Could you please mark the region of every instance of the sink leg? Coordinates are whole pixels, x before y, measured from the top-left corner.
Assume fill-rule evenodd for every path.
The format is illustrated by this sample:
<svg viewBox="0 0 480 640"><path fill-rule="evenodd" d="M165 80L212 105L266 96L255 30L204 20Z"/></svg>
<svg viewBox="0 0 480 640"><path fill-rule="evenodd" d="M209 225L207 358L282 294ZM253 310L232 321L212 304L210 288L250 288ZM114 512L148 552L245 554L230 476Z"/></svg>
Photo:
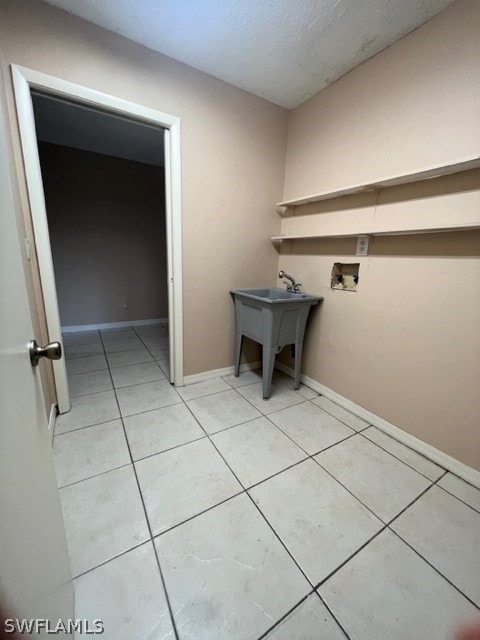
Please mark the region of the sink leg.
<svg viewBox="0 0 480 640"><path fill-rule="evenodd" d="M236 332L235 343L235 369L234 374L237 378L239 376L240 370L241 351L243 342L243 335Z"/></svg>
<svg viewBox="0 0 480 640"><path fill-rule="evenodd" d="M300 374L301 364L303 345L302 343L295 343L295 372L294 385L294 389L299 389L300 385Z"/></svg>
<svg viewBox="0 0 480 640"><path fill-rule="evenodd" d="M276 350L274 349L270 349L263 347L263 398L267 400L270 396L272 377L273 373Z"/></svg>

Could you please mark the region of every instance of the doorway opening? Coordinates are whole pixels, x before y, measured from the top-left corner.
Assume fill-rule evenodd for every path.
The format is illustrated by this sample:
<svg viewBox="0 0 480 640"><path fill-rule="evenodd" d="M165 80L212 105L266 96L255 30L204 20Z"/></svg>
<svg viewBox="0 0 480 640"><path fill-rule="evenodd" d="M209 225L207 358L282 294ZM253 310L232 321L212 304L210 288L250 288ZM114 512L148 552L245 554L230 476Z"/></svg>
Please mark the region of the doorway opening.
<svg viewBox="0 0 480 640"><path fill-rule="evenodd" d="M153 381L163 376L170 378L168 320L168 303L163 129L48 96L34 91L32 97L49 233L70 395L78 396L110 388L110 374L106 366L134 373L130 380Z"/></svg>
<svg viewBox="0 0 480 640"><path fill-rule="evenodd" d="M178 118L37 72L12 65L16 103L49 340L62 342L62 331L69 346L73 348L72 332L93 330L119 344L106 346L110 340L101 340L110 365L155 360L172 384L183 385L183 334L180 184L180 124ZM70 403L65 362L63 358L53 364L59 412L69 411ZM70 348L73 363L83 350ZM120 348L139 352L116 356ZM75 363L69 367L76 373L83 367Z"/></svg>

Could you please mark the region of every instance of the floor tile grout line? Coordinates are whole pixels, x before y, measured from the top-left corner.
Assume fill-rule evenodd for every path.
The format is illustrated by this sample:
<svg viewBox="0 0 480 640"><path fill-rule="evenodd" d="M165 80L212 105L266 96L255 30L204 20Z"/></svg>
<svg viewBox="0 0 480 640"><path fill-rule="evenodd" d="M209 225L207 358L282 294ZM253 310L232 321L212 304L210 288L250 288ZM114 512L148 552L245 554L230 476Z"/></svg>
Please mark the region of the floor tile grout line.
<svg viewBox="0 0 480 640"><path fill-rule="evenodd" d="M69 356L67 352L68 348L65 348L64 352L65 360L66 363L75 361L76 360L81 360L87 358L96 357L104 355L104 350L100 353L92 353L84 354L76 356ZM94 345L97 346L97 347L102 345ZM82 375L80 374L73 374L76 375ZM85 346L83 345L77 345L80 346ZM87 346L92 346L90 345L84 345Z"/></svg>
<svg viewBox="0 0 480 640"><path fill-rule="evenodd" d="M388 526L383 523L379 530L372 535L359 547L353 552L325 577L321 579L318 583L314 585L314 589L318 592L318 588L319 589L338 572L355 557L362 551L375 539L382 533L388 529Z"/></svg>
<svg viewBox="0 0 480 640"><path fill-rule="evenodd" d="M351 635L347 632L345 627L341 624L339 619L334 612L333 608L329 605L327 601L319 592L316 588L315 593L337 624L340 628L344 635L347 640L351 640Z"/></svg>
<svg viewBox="0 0 480 640"><path fill-rule="evenodd" d="M261 484L294 467L304 462L313 456L300 447L301 450L305 452L305 457L297 461L275 473L247 487L239 479L236 474L231 468L218 448L211 438L216 435L235 428L249 423L259 419L258 417L240 424L231 426L211 434L207 433L199 420L185 402L188 409L196 421L205 433L207 438L209 439L217 451L244 489L247 492Z"/></svg>
<svg viewBox="0 0 480 640"><path fill-rule="evenodd" d="M305 596L286 612L283 616L256 639L257 640L262 640L268 636L273 630L285 620L305 602L310 597L315 593L312 588Z"/></svg>
<svg viewBox="0 0 480 640"><path fill-rule="evenodd" d="M351 495L358 502L381 522L386 526L387 523L369 507L357 496L327 469L314 457L311 459L324 471Z"/></svg>
<svg viewBox="0 0 480 640"><path fill-rule="evenodd" d="M275 413L284 409L289 408L293 406L297 406L304 403L302 402L307 400L299 394L299 397L302 397L303 401L302 400L298 402L288 405L282 409L270 412L270 414L266 414L249 399L244 396L240 392L238 388L232 389L237 392L238 395L255 409L264 417L268 419L272 422L268 417L268 415ZM250 385L244 385L244 387L239 387L243 388ZM253 384L258 384L257 382Z"/></svg>
<svg viewBox="0 0 480 640"><path fill-rule="evenodd" d="M348 489L331 474L321 465L318 462L314 457L320 453L337 445L346 440L353 437L359 434L352 427L348 427L354 432L345 438L341 441L327 447L319 452L311 455L309 454L289 436L288 437L307 454L307 457L291 465L288 468L294 467L308 459L311 459L319 465L323 469L337 482L345 489L358 501L366 508L377 518L382 522L384 521L378 517L370 508L363 504L364 503ZM281 469L283 470L249 487L247 491L268 480L288 469ZM283 433L279 427L268 417L268 414L261 414L270 421L270 423L278 429ZM256 408L247 398L243 398L250 404L255 408ZM299 403L293 404L286 408L294 406L298 406ZM243 397L240 393L239 395Z"/></svg>
<svg viewBox="0 0 480 640"><path fill-rule="evenodd" d="M392 532L396 534L398 538L408 546L434 570L478 609L476 610L480 610L480 605L477 604L439 570L433 563L428 560L411 544L407 541L396 531L391 526L399 517L433 487L443 488L437 484L448 473L445 469L445 472L419 495L416 499L398 514L387 524L387 528Z"/></svg>
<svg viewBox="0 0 480 640"><path fill-rule="evenodd" d="M157 362L152 363L151 361L143 363L137 363L130 365L122 365L122 367L113 367L113 370L123 368L123 366L128 367L139 366L147 364L155 364L160 371L163 375L163 377L155 380L134 383L126 385L116 386L114 382L114 389L123 389L144 384L150 384L155 382L159 382L167 379Z"/></svg>
<svg viewBox="0 0 480 640"><path fill-rule="evenodd" d="M58 486L58 489L61 490L77 485L81 483L107 474L113 471L117 471L117 470L126 468L133 463L129 462L124 464L113 467L109 469L92 475L75 481L69 483L64 485Z"/></svg>
<svg viewBox="0 0 480 640"><path fill-rule="evenodd" d="M141 501L148 530L153 547L155 557L168 609L173 630L176 640L179 640L178 632L176 626L170 601L165 581L158 557L153 539L152 531L144 499L133 458L123 418L121 417L121 421L125 439L127 446L139 495ZM114 389L115 400L117 404L118 410L121 416L121 411L119 402L116 391ZM113 383L113 377L109 366L109 372ZM103 345L103 339L101 335L102 343Z"/></svg>
<svg viewBox="0 0 480 640"><path fill-rule="evenodd" d="M146 344L141 336L141 335L138 334L136 330L132 327L133 330L138 339L140 340L149 353L154 359L156 362L156 359L154 355L150 350L150 349ZM168 331L166 331L168 339L170 339L170 336ZM168 344L164 346L167 347L165 348L169 349L169 344Z"/></svg>
<svg viewBox="0 0 480 640"><path fill-rule="evenodd" d="M54 439L58 437L67 435L81 430L103 425L120 420L120 416L102 422L75 428L70 430L59 433L54 433ZM113 391L112 389L107 391ZM103 393L102 391L98 393ZM96 394L91 394L94 395ZM84 396L79 396L82 397Z"/></svg>
<svg viewBox="0 0 480 640"><path fill-rule="evenodd" d="M356 433L352 428L352 433L338 441L329 445L324 448L319 450L312 454L309 452L301 445L289 434L285 432L282 428L273 421L269 416L276 412L271 413L263 416L284 435L288 438L298 447L305 452L308 457L312 457L343 442L356 435ZM286 407L286 409L293 407L300 406L297 404L295 405L290 405L290 407Z"/></svg>
<svg viewBox="0 0 480 640"><path fill-rule="evenodd" d="M136 364L145 364L153 362L156 362L153 358L149 352L148 356L152 357L152 360L148 360L127 364L113 365L112 366L110 362L108 362L108 356L107 358L107 362L109 370L114 369L120 368L126 366L132 366ZM129 352L116 352L119 353L131 353ZM113 355L115 354L111 354L109 355Z"/></svg>
<svg viewBox="0 0 480 640"><path fill-rule="evenodd" d="M288 555L292 560L309 585L314 586L311 581L303 570L277 532L255 501L247 489L225 459L213 441L209 438L209 439L226 465L237 480L244 489L244 491L260 515L271 530ZM340 628L344 631L342 626L337 619L335 615L331 612L332 617ZM279 625L280 620L278 620L274 626ZM346 634L347 638L350 637ZM265 633L262 637L266 635Z"/></svg>
<svg viewBox="0 0 480 640"><path fill-rule="evenodd" d="M77 375L91 374L106 371L108 370L108 366L105 367L100 369L95 369L87 371L85 371L77 373L73 373L67 374L69 378L70 377ZM73 362L78 361L83 359L79 358L78 359L74 359L69 361L69 362ZM66 361L66 366L68 372L68 365Z"/></svg>
<svg viewBox="0 0 480 640"><path fill-rule="evenodd" d="M196 400L207 397L212 396L218 395L222 393L226 393L234 390L234 389L230 387L227 389L223 389L219 391L209 392L211 393L205 393L201 395L189 398L186 399L181 396L184 401L184 402L188 402ZM207 382L210 382L212 380L205 380L205 381L197 383L193 383L196 384L203 384ZM182 388L188 388L193 386L195 385L187 385ZM181 395L179 391L179 395ZM229 383L224 383L227 384Z"/></svg>
<svg viewBox="0 0 480 640"><path fill-rule="evenodd" d="M430 479L425 476L420 476L425 478L430 484L411 502L390 520L386 521L373 511L373 509L369 507L345 485L337 478L326 468L313 455L312 459L327 473L335 480L359 502L378 519L387 526L397 517L404 511L408 508L432 486L437 482ZM314 454L317 456L324 452L323 451L318 454ZM343 442L353 436L348 436L350 437L341 442ZM336 444L330 447L328 448L333 448ZM357 433L354 435L362 435Z"/></svg>
<svg viewBox="0 0 480 640"><path fill-rule="evenodd" d="M313 589L314 585L313 584L299 564L296 560L272 525L268 520L246 488L225 459L221 453L212 441L213 446L214 446L218 453L222 458L227 466L240 484L244 489L243 493L247 495L249 499L268 526L297 567L309 584Z"/></svg>
<svg viewBox="0 0 480 640"><path fill-rule="evenodd" d="M210 441L226 465L244 490L242 493L245 493L257 511L261 516L273 533L299 570L306 580L309 585L314 586L309 579L294 557L288 549L274 528L267 519L254 500L240 479L228 463L213 441L209 438Z"/></svg>
<svg viewBox="0 0 480 640"><path fill-rule="evenodd" d="M179 400L175 402L169 403L165 405L144 411L141 412L124 415L122 413L120 414L122 418L131 418L135 416L142 415L165 408L175 406L182 403L182 401L180 397ZM117 390L120 391L125 388L121 388ZM173 386L170 383L169 384L169 386ZM157 382L160 382L164 380L161 380ZM147 384L151 384L149 383L144 383ZM114 392L116 391L114 388ZM136 385L139 386L141 385Z"/></svg>
<svg viewBox="0 0 480 640"><path fill-rule="evenodd" d="M193 520L226 503L242 495L247 492L242 487L239 491L206 508L201 511L190 516L181 521L176 523L161 531L157 533L153 534L153 539L155 540Z"/></svg>
<svg viewBox="0 0 480 640"><path fill-rule="evenodd" d="M476 603L468 596L455 584L438 569L432 562L427 559L411 544L406 540L396 531L388 526L388 530L394 534L419 557L429 566L442 578L468 601L480 612L480 605Z"/></svg>
<svg viewBox="0 0 480 640"><path fill-rule="evenodd" d="M121 414L117 416L109 419L98 423L90 424L60 432L59 434L55 431L54 435L54 439L59 436L66 435L78 431L92 427L97 426L103 425L113 421L121 419ZM112 389L107 391L113 391ZM97 395L96 393L91 395ZM85 397L84 395L79 397ZM103 393L102 391L98 393ZM64 415L63 413L59 415ZM76 399L78 398L73 398ZM58 415L57 418L58 420Z"/></svg>
<svg viewBox="0 0 480 640"><path fill-rule="evenodd" d="M382 524L382 527L368 540L326 577L321 580L314 588L317 590L339 571L344 566L371 543L374 539L389 528L390 523L403 513L409 508L430 489L433 483L424 490L424 491L405 507L403 508L401 512L394 517L390 522L386 523L377 516L376 516Z"/></svg>
<svg viewBox="0 0 480 640"><path fill-rule="evenodd" d="M425 474L421 472L410 464L406 462L396 455L374 441L369 438L364 434L364 430L358 434L371 443L374 444L385 452L405 465L430 481L434 483L434 480ZM436 465L441 471L445 471L445 469L439 465L437 465L431 461L426 458L424 459ZM406 447L408 450L413 452L413 450L408 447ZM445 475L442 472L441 476ZM375 429L379 430L371 425ZM424 457L419 454L419 456Z"/></svg>
<svg viewBox="0 0 480 640"><path fill-rule="evenodd" d="M232 391L236 391L236 389L232 388L228 388L230 389L224 389L220 391L217 391L192 398L185 399L181 396L183 401L185 402L185 403L194 401L203 398L213 396L217 396L221 394L222 393L228 393ZM261 413L259 409L255 409L260 413ZM189 387L194 385L185 385ZM194 383L197 384L202 384L202 382L198 383ZM242 398L241 394L239 394ZM203 381L206 382L208 381Z"/></svg>
<svg viewBox="0 0 480 640"><path fill-rule="evenodd" d="M75 394L70 393L70 398L75 399L82 398L86 396L95 395L108 391L113 391L113 387L96 391L90 391L87 393L82 394L78 395L73 395ZM91 425L89 426L93 426L95 425Z"/></svg>
<svg viewBox="0 0 480 640"><path fill-rule="evenodd" d="M436 482L430 480L430 485L424 489L421 493L412 500L398 513L386 523L387 527L391 527L389 526L402 515L421 498L429 491L430 491L432 487L436 485Z"/></svg>
<svg viewBox="0 0 480 640"><path fill-rule="evenodd" d="M80 376L88 376L92 374L104 373L104 372L108 371L108 366L104 369L98 369L91 371L87 371L79 373L67 374L68 379L77 378ZM76 360L80 360L78 359L74 359L74 361Z"/></svg>
<svg viewBox="0 0 480 640"><path fill-rule="evenodd" d="M460 498L447 489L441 485L437 485L439 489L440 489L466 506L473 510L475 513L480 514L480 508L478 509L470 504L464 500ZM447 471L446 472L446 473L442 475L439 479L439 480L443 478L448 473L452 473Z"/></svg>
<svg viewBox="0 0 480 640"><path fill-rule="evenodd" d="M163 376L163 377L154 380L150 380L142 382L119 386L114 386L114 389L120 390L136 386L139 386L145 384L149 384L166 380L168 380L165 375L161 368L155 363ZM150 362L146 362L148 363L139 363L139 365L149 364L153 364ZM136 365L125 365L128 366L138 366Z"/></svg>
<svg viewBox="0 0 480 640"><path fill-rule="evenodd" d="M97 358L105 355L104 344L100 341L92 344L70 345L65 345L62 354L65 358L66 361L81 360L88 358ZM78 355L70 356L68 354L68 350L77 347L94 347L100 352L94 353L90 353Z"/></svg>
<svg viewBox="0 0 480 640"><path fill-rule="evenodd" d="M288 466L283 468L279 471L245 488L247 492L255 488L259 485L264 483L282 473L304 462L309 459L313 459L315 455L317 455L322 452L335 446L348 439L358 434L352 430L354 432L345 438L338 442L328 446L324 449L320 450L313 454L310 454L285 433L285 435L298 447L305 453L305 457L300 460L295 462ZM232 426L210 434L208 433L192 410L186 403L190 401L183 401L192 415L193 417L205 433L207 437L211 440L211 437L218 434L223 432L249 423L260 418L255 418L246 421L237 425L232 425ZM282 433L281 429L270 420L267 415L262 414L261 418L262 417L267 418L272 425L276 428ZM239 394L242 398L246 400L252 407L259 411L250 401ZM229 468L231 467L225 460L222 453L218 452ZM212 441L212 443L218 451L217 446ZM232 473L237 477L233 471L232 469ZM337 482L339 481L335 478L334 478ZM292 406L298 406L296 405L289 405ZM244 487L243 483L240 484ZM354 496L357 500L356 496Z"/></svg>
<svg viewBox="0 0 480 640"><path fill-rule="evenodd" d="M123 551L115 555L76 575L72 577L73 581L74 581L96 570L117 559L142 546L152 542L151 538L146 538L146 539Z"/></svg>
<svg viewBox="0 0 480 640"><path fill-rule="evenodd" d="M204 435L200 436L188 441L175 445L163 450L148 454L133 460L134 464L138 464L138 463L156 456L173 451L187 445L203 440L208 436ZM177 405L171 405L174 406L179 406Z"/></svg>
<svg viewBox="0 0 480 640"><path fill-rule="evenodd" d="M159 533L154 535L155 538L159 537L172 530L186 523L224 503L245 493L247 493L260 485L289 470L305 462L308 458L302 459L266 478L246 488L240 481L223 457L223 455L219 453L226 465L240 483L242 488L242 490L207 508L181 521ZM209 439L208 435L199 439ZM178 448L185 445L179 445ZM184 443L188 445L192 443ZM160 454L152 454L152 456ZM214 444L215 449L217 449Z"/></svg>
<svg viewBox="0 0 480 640"><path fill-rule="evenodd" d="M317 397L323 397L335 404L347 412L352 414L353 416L366 423L366 426L360 429L356 429L340 418L329 411L325 408L313 402L316 398L310 400L314 404L321 409L347 426L359 433L369 427L375 426L369 423L350 411L342 407L322 394Z"/></svg>

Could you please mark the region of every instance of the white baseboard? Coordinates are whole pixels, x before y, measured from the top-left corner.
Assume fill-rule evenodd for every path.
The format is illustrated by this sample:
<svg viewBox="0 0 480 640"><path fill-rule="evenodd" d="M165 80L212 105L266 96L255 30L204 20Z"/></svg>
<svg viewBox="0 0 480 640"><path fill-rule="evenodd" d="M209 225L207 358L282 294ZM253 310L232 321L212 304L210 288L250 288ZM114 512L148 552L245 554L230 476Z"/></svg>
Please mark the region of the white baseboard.
<svg viewBox="0 0 480 640"><path fill-rule="evenodd" d="M111 329L135 326L155 325L168 323L168 318L154 318L156 319L139 320L94 324L67 326L62 326L62 333L81 332L83 331Z"/></svg>
<svg viewBox="0 0 480 640"><path fill-rule="evenodd" d="M360 406L311 378L302 373L301 378L302 383L346 409L420 454L480 489L480 472L410 434L393 424ZM294 378L294 372L292 368L277 361L276 368Z"/></svg>
<svg viewBox="0 0 480 640"><path fill-rule="evenodd" d="M57 414L57 405L53 404L51 406L48 425L48 430L50 437L51 441L53 438Z"/></svg>
<svg viewBox="0 0 480 640"><path fill-rule="evenodd" d="M230 375L234 373L234 366L230 366L228 367L206 371L201 373L184 376L184 385L188 385L208 380L212 378ZM258 369L262 366L260 360L255 362L241 364L240 368L240 372Z"/></svg>

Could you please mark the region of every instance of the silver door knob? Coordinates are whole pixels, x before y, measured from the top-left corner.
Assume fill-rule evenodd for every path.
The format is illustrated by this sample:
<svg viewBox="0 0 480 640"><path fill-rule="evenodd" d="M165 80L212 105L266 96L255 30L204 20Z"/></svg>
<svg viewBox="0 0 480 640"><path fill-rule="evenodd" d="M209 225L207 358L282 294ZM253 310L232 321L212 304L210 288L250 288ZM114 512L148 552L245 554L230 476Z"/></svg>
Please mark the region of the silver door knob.
<svg viewBox="0 0 480 640"><path fill-rule="evenodd" d="M30 358L32 366L38 366L40 358L45 357L52 360L59 360L62 356L62 348L60 342L53 342L48 344L44 347L39 346L35 340L31 340L29 343L29 350Z"/></svg>

